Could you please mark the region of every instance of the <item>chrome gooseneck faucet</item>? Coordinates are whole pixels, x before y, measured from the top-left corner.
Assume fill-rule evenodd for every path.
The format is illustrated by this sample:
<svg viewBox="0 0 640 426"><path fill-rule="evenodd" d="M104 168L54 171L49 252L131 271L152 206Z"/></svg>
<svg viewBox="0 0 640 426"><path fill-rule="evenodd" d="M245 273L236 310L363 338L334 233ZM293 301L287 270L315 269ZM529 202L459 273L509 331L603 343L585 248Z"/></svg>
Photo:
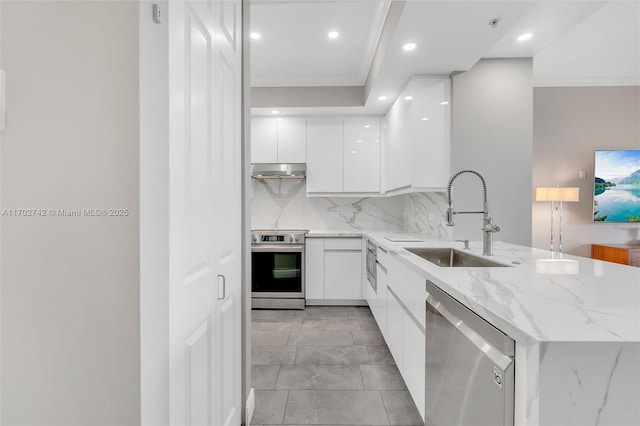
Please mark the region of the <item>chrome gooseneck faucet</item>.
<svg viewBox="0 0 640 426"><path fill-rule="evenodd" d="M489 215L488 207L486 182L482 175L476 171L472 170L461 170L452 175L448 183L447 190L447 200L448 204L447 213L447 226L454 226L453 216L457 214L483 214L483 255L492 256L493 233L500 231L500 227L492 223L492 219ZM475 175L481 180L483 187L483 211L461 211L457 212L453 211L452 206L451 188L454 180L459 176L466 173L470 173Z"/></svg>

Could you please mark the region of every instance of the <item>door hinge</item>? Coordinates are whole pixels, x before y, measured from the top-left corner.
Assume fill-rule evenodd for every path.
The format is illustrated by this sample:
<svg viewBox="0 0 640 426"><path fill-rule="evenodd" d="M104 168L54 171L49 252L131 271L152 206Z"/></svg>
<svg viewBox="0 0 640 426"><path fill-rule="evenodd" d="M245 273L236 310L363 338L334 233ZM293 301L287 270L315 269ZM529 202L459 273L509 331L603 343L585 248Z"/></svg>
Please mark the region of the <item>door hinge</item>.
<svg viewBox="0 0 640 426"><path fill-rule="evenodd" d="M157 24L161 24L162 22L162 16L161 9L159 4L153 4L153 21Z"/></svg>

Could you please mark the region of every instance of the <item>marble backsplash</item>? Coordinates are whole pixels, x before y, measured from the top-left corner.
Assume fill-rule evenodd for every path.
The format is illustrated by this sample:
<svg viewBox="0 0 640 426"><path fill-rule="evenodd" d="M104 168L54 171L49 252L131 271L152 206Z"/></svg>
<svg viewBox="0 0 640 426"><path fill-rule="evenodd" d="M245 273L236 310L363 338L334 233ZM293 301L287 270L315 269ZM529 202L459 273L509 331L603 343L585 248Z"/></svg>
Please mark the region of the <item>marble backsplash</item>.
<svg viewBox="0 0 640 426"><path fill-rule="evenodd" d="M252 179L252 229L301 229L346 231L351 230L385 230L398 232L404 230L403 215L403 199L396 197L359 198L345 197L306 197L306 181L302 179Z"/></svg>
<svg viewBox="0 0 640 426"><path fill-rule="evenodd" d="M451 235L448 227L444 226L446 207L446 195L442 193L417 193L387 197L306 197L306 181L302 179L252 179L252 229L301 229L347 231L360 230L376 230L396 232L412 232L431 239L449 240Z"/></svg>
<svg viewBox="0 0 640 426"><path fill-rule="evenodd" d="M403 210L403 225L406 231L418 234L427 239L431 239L449 241L452 239L452 228L445 225L446 221L446 211L447 207L446 198L446 193L442 192L430 192L428 193L413 193L404 195Z"/></svg>

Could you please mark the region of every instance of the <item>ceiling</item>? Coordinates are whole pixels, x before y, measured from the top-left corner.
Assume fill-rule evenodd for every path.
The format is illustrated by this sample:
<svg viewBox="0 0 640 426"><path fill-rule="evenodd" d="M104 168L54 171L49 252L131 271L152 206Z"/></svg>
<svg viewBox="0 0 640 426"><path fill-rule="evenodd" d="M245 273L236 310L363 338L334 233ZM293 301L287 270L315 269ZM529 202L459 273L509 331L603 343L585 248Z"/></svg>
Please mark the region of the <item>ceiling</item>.
<svg viewBox="0 0 640 426"><path fill-rule="evenodd" d="M251 31L260 34L261 38L251 43L251 86L272 87L311 86L341 86L364 85L390 2L379 0L364 1L314 1L280 2L254 1L251 5ZM338 38L330 39L327 35L331 31L339 31Z"/></svg>
<svg viewBox="0 0 640 426"><path fill-rule="evenodd" d="M261 34L260 40L251 40L251 87L260 103L253 103L252 114L269 115L275 106L281 114L329 114L362 113L383 114L388 110L411 76L417 74L449 74L455 71L467 71L481 58L533 57L610 2L604 1L546 0L542 1L426 0L411 0L404 2L380 0L251 0L251 30ZM335 107L329 106L326 98L321 105L314 104L314 96L294 97L296 89L301 92L309 87L324 88L335 97ZM352 95L355 88L362 90L358 104L341 102L340 93ZM535 35L530 40L520 43L516 38L527 31ZM402 50L405 43L416 43L415 50ZM327 38L328 31L337 31L341 34L335 39ZM616 27L615 17L611 17L609 25ZM489 25L496 18L498 25Z"/></svg>

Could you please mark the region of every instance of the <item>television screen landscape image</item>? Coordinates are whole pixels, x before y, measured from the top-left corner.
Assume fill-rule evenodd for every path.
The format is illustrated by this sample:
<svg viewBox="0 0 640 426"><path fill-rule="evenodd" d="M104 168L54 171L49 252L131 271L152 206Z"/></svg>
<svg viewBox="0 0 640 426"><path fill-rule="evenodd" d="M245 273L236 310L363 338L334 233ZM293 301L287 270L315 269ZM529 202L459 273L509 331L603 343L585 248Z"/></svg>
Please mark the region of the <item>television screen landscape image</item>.
<svg viewBox="0 0 640 426"><path fill-rule="evenodd" d="M595 151L594 194L594 211L593 220L597 222L640 222L640 150L602 150Z"/></svg>

